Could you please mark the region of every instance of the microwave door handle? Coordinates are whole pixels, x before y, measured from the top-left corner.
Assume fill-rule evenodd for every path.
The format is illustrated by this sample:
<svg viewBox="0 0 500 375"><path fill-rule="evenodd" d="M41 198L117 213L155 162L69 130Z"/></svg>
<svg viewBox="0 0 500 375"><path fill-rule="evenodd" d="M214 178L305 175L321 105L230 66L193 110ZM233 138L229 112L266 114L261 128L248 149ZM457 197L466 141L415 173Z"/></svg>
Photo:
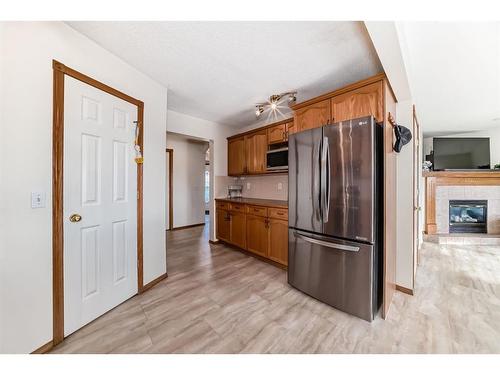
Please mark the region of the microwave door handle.
<svg viewBox="0 0 500 375"><path fill-rule="evenodd" d="M359 252L360 248L356 246L345 245L331 242L325 241L318 239L309 237L299 233L296 231L294 231L294 235L299 238L307 242L318 245L330 248L341 250L355 252Z"/></svg>

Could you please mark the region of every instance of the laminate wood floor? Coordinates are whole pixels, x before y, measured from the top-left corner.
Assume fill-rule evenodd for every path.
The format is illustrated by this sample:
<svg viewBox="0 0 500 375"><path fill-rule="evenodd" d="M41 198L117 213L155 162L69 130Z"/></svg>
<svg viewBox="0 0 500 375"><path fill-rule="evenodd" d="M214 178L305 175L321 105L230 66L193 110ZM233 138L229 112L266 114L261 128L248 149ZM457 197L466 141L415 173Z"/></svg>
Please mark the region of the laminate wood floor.
<svg viewBox="0 0 500 375"><path fill-rule="evenodd" d="M134 297L75 333L54 349L52 353L500 353L500 247L424 243L421 253L422 262L417 273L415 297L397 292L387 320L378 319L369 323L336 310L311 298L292 288L287 284L285 271L223 245L210 245L207 240L208 227L197 227L168 233L168 278L142 295Z"/></svg>

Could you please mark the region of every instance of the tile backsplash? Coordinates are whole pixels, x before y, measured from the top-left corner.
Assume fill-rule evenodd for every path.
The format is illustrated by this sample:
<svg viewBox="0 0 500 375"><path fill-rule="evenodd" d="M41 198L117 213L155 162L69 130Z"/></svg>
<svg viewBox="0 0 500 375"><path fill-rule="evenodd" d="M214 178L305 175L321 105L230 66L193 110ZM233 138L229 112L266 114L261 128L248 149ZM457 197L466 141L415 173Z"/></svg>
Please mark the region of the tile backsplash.
<svg viewBox="0 0 500 375"><path fill-rule="evenodd" d="M227 197L227 187L230 185L243 185L243 196L249 198L273 199L278 200L288 200L288 175L266 175L264 176L251 176L239 177L217 176L215 177L216 185L215 197Z"/></svg>

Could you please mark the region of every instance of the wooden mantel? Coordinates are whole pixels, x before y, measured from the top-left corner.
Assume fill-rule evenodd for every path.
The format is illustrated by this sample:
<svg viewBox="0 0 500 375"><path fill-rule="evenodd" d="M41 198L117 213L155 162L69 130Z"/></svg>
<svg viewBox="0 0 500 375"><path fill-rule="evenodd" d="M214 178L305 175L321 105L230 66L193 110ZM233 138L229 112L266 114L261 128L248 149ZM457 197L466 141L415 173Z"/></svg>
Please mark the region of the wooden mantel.
<svg viewBox="0 0 500 375"><path fill-rule="evenodd" d="M500 185L500 171L430 171L428 172L423 172L423 176L425 179L426 193L426 199L425 203L426 211L426 217L425 234L437 234L436 211L436 186L485 186Z"/></svg>

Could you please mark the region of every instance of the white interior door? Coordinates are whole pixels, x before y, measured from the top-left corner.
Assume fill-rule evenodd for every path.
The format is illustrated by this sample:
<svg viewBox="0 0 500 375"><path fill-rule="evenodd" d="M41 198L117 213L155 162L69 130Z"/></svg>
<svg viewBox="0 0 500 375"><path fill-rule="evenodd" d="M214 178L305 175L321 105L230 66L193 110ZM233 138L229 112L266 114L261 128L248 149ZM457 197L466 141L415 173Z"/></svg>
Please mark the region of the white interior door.
<svg viewBox="0 0 500 375"><path fill-rule="evenodd" d="M65 76L64 134L64 303L64 331L65 337L137 293L137 176L133 145L138 107L70 77ZM70 217L75 214L82 216L80 222L70 221Z"/></svg>

